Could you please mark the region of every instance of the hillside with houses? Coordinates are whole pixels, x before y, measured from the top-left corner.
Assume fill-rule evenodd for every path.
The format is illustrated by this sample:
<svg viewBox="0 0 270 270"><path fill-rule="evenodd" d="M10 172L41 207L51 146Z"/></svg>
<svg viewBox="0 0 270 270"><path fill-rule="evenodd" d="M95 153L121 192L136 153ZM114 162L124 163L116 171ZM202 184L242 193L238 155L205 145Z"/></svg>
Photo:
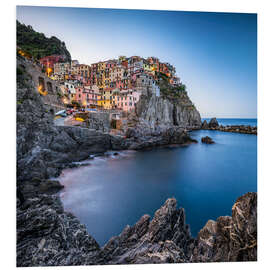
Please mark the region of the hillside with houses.
<svg viewBox="0 0 270 270"><path fill-rule="evenodd" d="M139 100L141 95L145 89L150 89L155 96L160 96L160 89L159 82L165 78L168 84L176 89L181 85L180 80L175 73L175 69L170 63L161 63L157 57L150 57L146 59L138 56L125 57L121 56L117 59L112 59L96 63L90 65L82 64L75 60L68 62L64 62L60 55L54 55L41 58L39 61L46 71L48 76L52 79L59 82L64 103L69 105L74 104L86 108L92 108L109 110L110 109L116 109L128 112L134 111L135 105Z"/></svg>

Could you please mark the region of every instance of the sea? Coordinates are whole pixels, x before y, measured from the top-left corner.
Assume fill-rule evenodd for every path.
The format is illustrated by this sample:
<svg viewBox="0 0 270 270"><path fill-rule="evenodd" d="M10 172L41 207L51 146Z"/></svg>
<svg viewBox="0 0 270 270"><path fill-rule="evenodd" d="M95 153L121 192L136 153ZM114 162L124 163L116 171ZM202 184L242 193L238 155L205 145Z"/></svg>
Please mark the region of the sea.
<svg viewBox="0 0 270 270"><path fill-rule="evenodd" d="M196 139L199 143L178 147L167 147L144 151L120 151L117 156L112 152L108 152L106 156L97 157L82 162L81 167L64 170L58 179L65 187L60 194L65 210L71 212L78 217L81 223L85 224L88 231L102 247L112 236L120 234L127 224L134 225L145 213L153 217L156 210L160 208L168 198L173 197L177 199L178 207L184 207L186 215L186 222L190 227L191 234L195 237L199 231L209 219L215 220L220 216L231 215L231 209L236 199L245 193L257 191L257 135L252 135L206 130L200 130L190 132L192 138ZM217 119L221 125L257 125L257 119ZM207 145L200 142L201 137L208 135L215 141L215 144Z"/></svg>

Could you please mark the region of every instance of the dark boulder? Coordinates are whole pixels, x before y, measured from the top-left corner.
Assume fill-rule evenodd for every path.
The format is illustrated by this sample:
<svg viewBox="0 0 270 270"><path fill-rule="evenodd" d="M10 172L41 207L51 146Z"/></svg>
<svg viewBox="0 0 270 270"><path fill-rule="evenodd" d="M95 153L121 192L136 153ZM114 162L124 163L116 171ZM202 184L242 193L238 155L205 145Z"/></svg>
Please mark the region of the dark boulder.
<svg viewBox="0 0 270 270"><path fill-rule="evenodd" d="M201 138L201 142L207 144L211 144L216 143L212 140L213 139L208 136L206 136Z"/></svg>
<svg viewBox="0 0 270 270"><path fill-rule="evenodd" d="M209 128L215 128L219 127L219 126L218 122L216 118L212 118L209 123L209 125L208 123Z"/></svg>
<svg viewBox="0 0 270 270"><path fill-rule="evenodd" d="M208 129L208 125L206 120L204 120L202 124L201 129Z"/></svg>

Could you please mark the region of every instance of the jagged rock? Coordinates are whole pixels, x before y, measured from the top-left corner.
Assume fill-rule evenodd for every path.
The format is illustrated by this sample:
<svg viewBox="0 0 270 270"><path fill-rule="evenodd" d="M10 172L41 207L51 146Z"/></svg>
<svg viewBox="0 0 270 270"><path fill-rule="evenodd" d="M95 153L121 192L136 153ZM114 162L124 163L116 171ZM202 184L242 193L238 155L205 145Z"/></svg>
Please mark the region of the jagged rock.
<svg viewBox="0 0 270 270"><path fill-rule="evenodd" d="M211 120L209 122L208 127L211 128L215 128L219 126L218 122L216 118L211 118Z"/></svg>
<svg viewBox="0 0 270 270"><path fill-rule="evenodd" d="M201 262L222 261L251 261L257 259L257 197L256 193L247 193L236 201L232 209L232 217L221 217L214 221L208 221L206 225L199 233L197 239L191 238L189 227L185 222L185 213L183 208L177 209L175 198L168 199L162 207L156 212L152 221L149 215L145 215L133 226L127 226L119 236L112 237L104 247L100 248L94 239L87 233L85 228L72 214L64 212L58 195L39 195L28 199L17 208L17 266L54 266L100 264L161 263Z"/></svg>
<svg viewBox="0 0 270 270"><path fill-rule="evenodd" d="M167 200L163 206L158 210L156 212L152 221L150 221L150 216L144 215L133 227L127 226L119 236L112 237L103 248L103 256L109 260L108 263L112 264L133 263L158 263L187 262L190 251L190 246L193 241L190 234L189 226L185 224L185 217L184 208L176 209L176 200L173 198Z"/></svg>
<svg viewBox="0 0 270 270"><path fill-rule="evenodd" d="M206 120L204 120L202 124L201 129L208 129L208 125Z"/></svg>
<svg viewBox="0 0 270 270"><path fill-rule="evenodd" d="M72 214L64 212L62 205L58 196L40 195L33 198L28 198L21 206L17 208L17 267L36 266L56 266L79 265L84 265L95 264L100 252L99 246L96 242L87 232L85 226L81 224Z"/></svg>
<svg viewBox="0 0 270 270"><path fill-rule="evenodd" d="M193 251L191 259L192 262L210 262L243 261L257 261L257 193L252 193L250 192L237 199L236 203L232 206L232 217L227 216L218 218L217 221L208 221L204 228L198 233L197 244Z"/></svg>
<svg viewBox="0 0 270 270"><path fill-rule="evenodd" d="M212 144L215 142L212 140L213 139L208 136L206 136L201 138L201 142L207 144Z"/></svg>

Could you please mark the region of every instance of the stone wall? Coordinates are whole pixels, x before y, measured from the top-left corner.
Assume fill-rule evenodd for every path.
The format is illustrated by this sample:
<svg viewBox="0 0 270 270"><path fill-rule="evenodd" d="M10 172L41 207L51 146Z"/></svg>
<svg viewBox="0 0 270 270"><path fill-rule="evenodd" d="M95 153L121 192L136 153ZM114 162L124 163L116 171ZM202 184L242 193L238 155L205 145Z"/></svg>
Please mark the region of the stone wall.
<svg viewBox="0 0 270 270"><path fill-rule="evenodd" d="M91 129L99 130L104 132L108 132L110 129L110 113L106 112L89 112L88 114L88 118L86 122L87 127Z"/></svg>
<svg viewBox="0 0 270 270"><path fill-rule="evenodd" d="M38 93L38 88L41 84L43 87L43 91L47 91L48 94L43 96L41 95L44 103L48 109L52 109L56 112L65 109L65 106L62 101L59 94L57 94L61 92L60 89L60 83L51 79L44 73L42 71L41 67L34 63L29 60L22 58L18 58L17 61L17 67L30 74L32 82L34 88Z"/></svg>

